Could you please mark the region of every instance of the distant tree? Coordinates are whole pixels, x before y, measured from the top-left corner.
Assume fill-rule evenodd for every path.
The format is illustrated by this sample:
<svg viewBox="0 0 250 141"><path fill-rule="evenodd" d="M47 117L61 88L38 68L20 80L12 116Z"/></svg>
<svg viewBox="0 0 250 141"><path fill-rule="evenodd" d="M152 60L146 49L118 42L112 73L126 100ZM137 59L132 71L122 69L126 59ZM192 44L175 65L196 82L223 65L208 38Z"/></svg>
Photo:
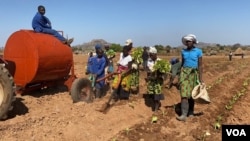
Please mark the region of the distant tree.
<svg viewBox="0 0 250 141"><path fill-rule="evenodd" d="M237 48L241 47L241 44L237 43L232 46L232 50L236 50Z"/></svg>
<svg viewBox="0 0 250 141"><path fill-rule="evenodd" d="M171 51L171 46L168 45L165 47L166 53L170 53Z"/></svg>
<svg viewBox="0 0 250 141"><path fill-rule="evenodd" d="M221 47L221 45L220 44L216 44L217 47Z"/></svg>
<svg viewBox="0 0 250 141"><path fill-rule="evenodd" d="M77 47L71 47L71 48L73 52L79 50Z"/></svg>
<svg viewBox="0 0 250 141"><path fill-rule="evenodd" d="M162 45L155 45L154 47L156 48L158 52L160 52L164 51L164 46Z"/></svg>
<svg viewBox="0 0 250 141"><path fill-rule="evenodd" d="M224 50L224 46L219 46L219 50Z"/></svg>
<svg viewBox="0 0 250 141"><path fill-rule="evenodd" d="M241 47L241 44L239 43L237 43L232 46L234 47L238 47L236 48Z"/></svg>
<svg viewBox="0 0 250 141"><path fill-rule="evenodd" d="M112 49L116 52L121 52L122 50L122 46L119 44L111 44L110 49Z"/></svg>

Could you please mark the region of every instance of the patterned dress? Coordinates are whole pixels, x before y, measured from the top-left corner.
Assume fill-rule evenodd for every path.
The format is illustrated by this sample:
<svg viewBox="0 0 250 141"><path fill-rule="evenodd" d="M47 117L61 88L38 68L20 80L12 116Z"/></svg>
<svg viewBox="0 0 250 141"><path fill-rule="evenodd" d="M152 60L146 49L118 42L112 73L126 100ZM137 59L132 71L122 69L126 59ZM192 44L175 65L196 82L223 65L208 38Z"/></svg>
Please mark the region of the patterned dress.
<svg viewBox="0 0 250 141"><path fill-rule="evenodd" d="M119 97L129 97L130 83L130 76L129 74L125 74L125 73L128 69L128 63L132 61L132 57L129 55L125 57L123 57L123 53L121 53L120 56L120 58L118 62L119 63L118 67L117 72L121 72L121 74L116 75L113 81L112 86L113 89L117 89L119 91L118 94L119 95L121 96Z"/></svg>
<svg viewBox="0 0 250 141"><path fill-rule="evenodd" d="M162 93L163 78L163 74L157 71L153 71L153 67L158 59L159 61L160 59L161 58L157 58L156 61L151 60L153 59L148 59L148 63L147 63L149 70L147 78L148 79L147 84L147 94L152 95L153 95L155 101L156 100L162 100L164 99L164 95Z"/></svg>

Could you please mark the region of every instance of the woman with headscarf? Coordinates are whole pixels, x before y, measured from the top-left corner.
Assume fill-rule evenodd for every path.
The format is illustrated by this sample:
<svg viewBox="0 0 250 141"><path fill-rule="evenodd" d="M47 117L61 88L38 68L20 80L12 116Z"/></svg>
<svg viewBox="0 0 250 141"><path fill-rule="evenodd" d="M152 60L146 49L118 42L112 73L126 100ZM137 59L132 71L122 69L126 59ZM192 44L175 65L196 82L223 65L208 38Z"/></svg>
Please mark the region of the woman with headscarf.
<svg viewBox="0 0 250 141"><path fill-rule="evenodd" d="M154 66L158 60L162 60L161 59L157 57L157 51L155 47L150 47L149 50L149 57L147 64L147 79L146 77L147 83L147 94L152 95L153 101L154 101L154 105L153 110L156 111L160 108L161 102L160 104L160 100L164 100L164 95L162 93L163 78L163 74L158 71L154 71Z"/></svg>
<svg viewBox="0 0 250 141"><path fill-rule="evenodd" d="M129 99L130 89L130 73L129 75L132 65L132 58L130 54L129 53L129 48L128 46L124 46L123 48L123 52L120 54L120 58L118 62L117 74L118 73L120 74L116 75L114 79L112 84L113 94L112 94L115 100L116 101L120 99L123 99L127 100Z"/></svg>
<svg viewBox="0 0 250 141"><path fill-rule="evenodd" d="M171 63L171 67L170 71L171 75L170 74L169 82L167 88L169 89L174 85L178 87L179 77L181 70L181 66L182 64L179 60L179 58L174 58L174 61L173 59L172 61L173 57L170 62Z"/></svg>
<svg viewBox="0 0 250 141"><path fill-rule="evenodd" d="M194 46L198 43L198 42L195 35L191 34L182 37L182 43L188 48L183 49L181 53L182 61L182 70L180 76L180 84L181 106L181 112L182 112L181 116L177 116L177 120L184 121L185 121L188 115L190 117L194 115L194 101L192 98L191 93L194 87L199 83L203 83L202 76L202 56L203 54L201 49Z"/></svg>

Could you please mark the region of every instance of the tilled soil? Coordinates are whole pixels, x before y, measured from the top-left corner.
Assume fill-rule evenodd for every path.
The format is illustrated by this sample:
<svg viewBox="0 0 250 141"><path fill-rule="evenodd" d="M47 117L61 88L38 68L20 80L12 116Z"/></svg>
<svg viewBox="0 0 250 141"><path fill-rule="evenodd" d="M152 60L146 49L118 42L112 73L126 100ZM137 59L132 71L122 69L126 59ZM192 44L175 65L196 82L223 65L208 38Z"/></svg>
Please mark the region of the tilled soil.
<svg viewBox="0 0 250 141"><path fill-rule="evenodd" d="M14 108L9 114L9 119L0 122L0 140L6 141L9 140L19 140L17 141L28 140L53 140L72 141L76 140L105 141L111 140L114 141L164 141L171 140L180 141L185 140L189 141L198 140L209 140L207 141L221 140L221 129L215 129L214 124L217 122L218 116L222 116L220 124L250 124L249 95L250 86L248 85L250 76L249 69L249 58L240 59L235 57L231 62L225 56L211 57L203 57L204 70L203 75L212 102L209 104L199 100L196 101L195 110L196 116L188 118L186 122L181 122L176 120L180 98L178 91L175 87L168 89L164 88L165 100L162 101L162 105L159 111L154 113L151 108L147 100L143 96L146 91L146 84L144 80L146 73L141 70L140 77L140 91L139 95L131 95L131 99L119 101L105 114L98 111L107 101L110 95L109 91L106 96L101 99L94 100L94 102L88 104L83 102L73 103L69 92L62 87L54 88L50 88L46 90L30 92L24 95L18 95L14 104ZM78 77L86 77L83 70L87 60L87 55L74 55L74 64L75 72ZM225 107L232 98L236 94L244 90L244 94L237 99L230 110ZM152 122L152 116L156 116L159 120ZM161 57L169 60L170 57Z"/></svg>

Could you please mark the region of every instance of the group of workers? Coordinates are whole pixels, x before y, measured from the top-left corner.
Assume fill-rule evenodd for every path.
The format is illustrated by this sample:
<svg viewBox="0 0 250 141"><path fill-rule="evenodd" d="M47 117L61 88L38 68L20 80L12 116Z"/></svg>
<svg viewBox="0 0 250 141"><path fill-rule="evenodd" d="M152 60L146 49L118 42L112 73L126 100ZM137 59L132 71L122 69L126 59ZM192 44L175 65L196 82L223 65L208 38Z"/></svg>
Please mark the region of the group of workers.
<svg viewBox="0 0 250 141"><path fill-rule="evenodd" d="M170 78L168 85L169 90L174 84L180 92L181 100L181 115L176 118L181 121L185 121L187 117L191 117L194 116L194 108L195 102L191 95L193 88L200 83L204 83L202 79L202 50L194 46L198 41L196 40L196 36L192 34L187 35L182 37L182 43L187 47L181 51L181 62L179 58L172 58L170 61L171 65ZM112 82L112 95L114 95L114 101L125 99L129 99L130 92L133 86L138 87L138 85L135 85L134 80L132 76L135 74L139 85L139 77L137 72L139 68L133 59L131 53L133 52L132 41L133 40L129 39L130 42L124 46L117 63L117 67L116 74ZM164 78L164 74L152 70L157 60L161 60L157 55L157 49L154 47L149 47L148 54L149 52L149 57L147 61L146 66L143 66L144 70L147 71L147 76L146 80L147 88L147 94L152 96L154 103L153 107L154 111L160 110L161 102L159 101L164 100L164 95L162 92ZM99 68L99 71L94 72L90 72L99 78L106 76L105 75L105 66L108 68L109 64L108 65L97 65L98 63L92 64L95 68ZM98 58L100 52L104 51L99 51L96 47L96 58ZM105 64L105 58L105 53L104 53L102 62ZM112 64L112 69L114 72L114 64ZM113 60L114 56L108 59ZM104 84L105 84L104 79L103 82L98 82ZM178 82L174 82L176 78ZM97 73L101 71L103 73Z"/></svg>
<svg viewBox="0 0 250 141"><path fill-rule="evenodd" d="M125 44L117 62L117 70L114 70L113 57L114 59L115 55L111 56L107 56L107 52L110 50L109 45L105 45L105 51L103 50L101 45L97 44L95 47L95 52L89 53L90 57L88 61L88 66L86 69L86 74L92 74L90 79L94 82L95 94L95 98L100 98L104 96L104 88L105 84L109 84L112 88L112 93L115 101L123 99L129 99L129 97L131 90L139 90L139 65L133 59L131 55L133 51L133 43L131 39L128 39ZM194 116L194 107L195 103L192 98L191 93L194 87L199 83L204 83L202 77L202 50L195 46L198 42L195 35L189 34L182 37L182 43L187 47L181 51L181 61L177 58L171 60L171 73L170 81L167 88L171 88L177 76L178 82L177 86L180 92L181 104L181 115L177 117L177 120L185 121L187 117L191 117ZM161 104L160 101L164 99L164 95L162 92L163 80L163 74L153 71L153 66L155 65L156 61L161 59L157 55L157 49L154 47L149 47L148 56L144 51L143 62L143 67L147 72L147 94L152 95L154 102L154 111L158 110ZM69 39L66 39L57 31L53 29L50 21L45 15L45 7L41 5L38 7L38 11L34 17L32 22L32 26L35 32L44 33L52 35L65 44L69 46L73 42L73 38ZM116 74L113 79L111 85L107 79L95 82L97 79L105 77L105 75L113 73L114 71Z"/></svg>

